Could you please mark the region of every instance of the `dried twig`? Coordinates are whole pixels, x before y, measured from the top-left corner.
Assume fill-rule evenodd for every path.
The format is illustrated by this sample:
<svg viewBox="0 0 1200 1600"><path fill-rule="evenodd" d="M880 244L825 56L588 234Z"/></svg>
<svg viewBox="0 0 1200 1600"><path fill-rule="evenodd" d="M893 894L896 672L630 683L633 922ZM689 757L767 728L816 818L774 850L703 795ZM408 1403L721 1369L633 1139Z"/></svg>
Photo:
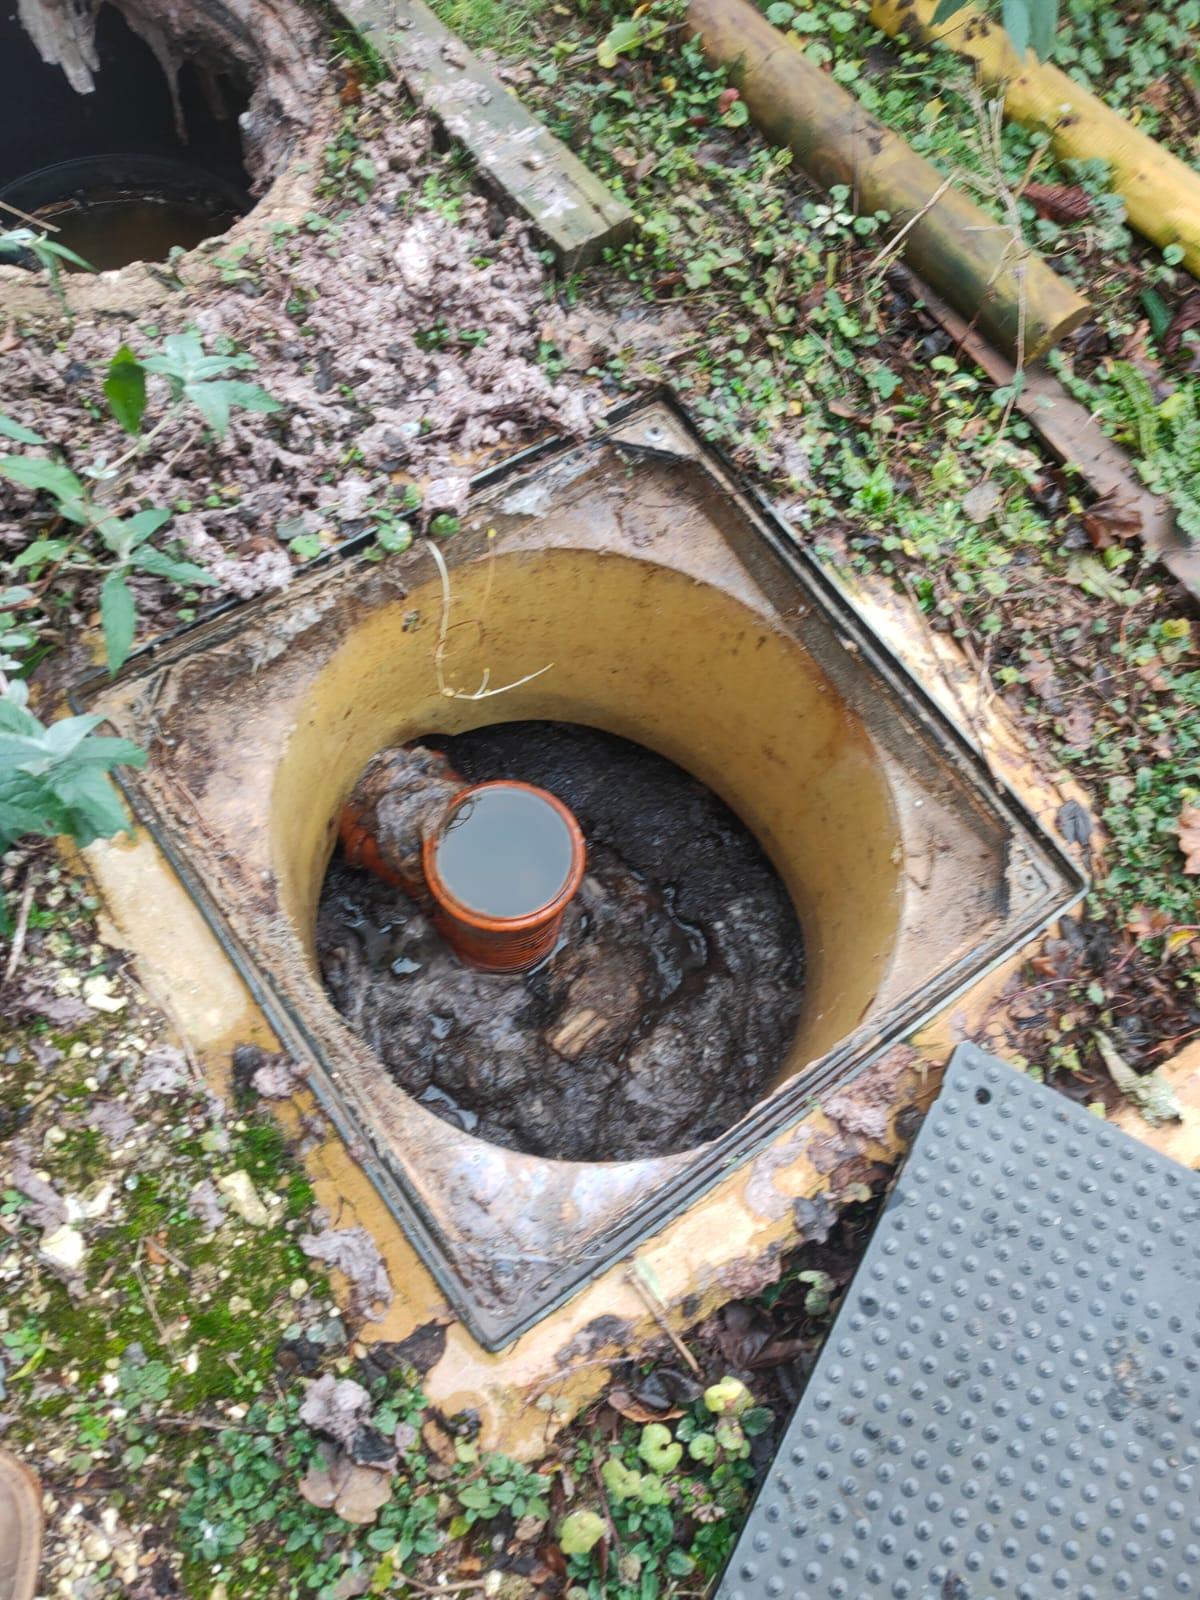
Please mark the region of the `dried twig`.
<svg viewBox="0 0 1200 1600"><path fill-rule="evenodd" d="M139 1240L137 1253L132 1265L132 1269L144 1302L158 1333L162 1345L174 1356L177 1352L175 1344L159 1312L153 1292L141 1268L141 1256L143 1252L144 1240Z"/></svg>
<svg viewBox="0 0 1200 1600"><path fill-rule="evenodd" d="M627 1270L625 1276L648 1308L661 1329L667 1336L681 1357L697 1377L702 1376L702 1370L696 1358L671 1327L664 1314L665 1309L640 1274L636 1267Z"/></svg>
<svg viewBox="0 0 1200 1600"><path fill-rule="evenodd" d="M420 1593L434 1596L481 1589L487 1585L487 1579L473 1579L447 1584L429 1584L406 1573L401 1573L396 1575L393 1581L397 1584L414 1588Z"/></svg>
<svg viewBox="0 0 1200 1600"><path fill-rule="evenodd" d="M27 871L16 922L14 928L7 962L5 967L3 980L6 985L13 979L19 967L24 949L35 883L32 866Z"/></svg>
<svg viewBox="0 0 1200 1600"><path fill-rule="evenodd" d="M928 198L917 212L893 235L884 244L864 269L864 280L872 277L877 270L890 264L900 253L900 244L909 231L924 218L953 184L953 177L947 177Z"/></svg>
<svg viewBox="0 0 1200 1600"><path fill-rule="evenodd" d="M446 681L444 671L444 658L450 626L451 598L449 572L442 552L432 539L427 538L425 542L438 568L442 589L442 601L439 633L434 658L439 693L442 697L476 701L505 693L539 677L553 668L551 663L503 686L490 688L490 669L484 668L479 688L472 692L452 688Z"/></svg>

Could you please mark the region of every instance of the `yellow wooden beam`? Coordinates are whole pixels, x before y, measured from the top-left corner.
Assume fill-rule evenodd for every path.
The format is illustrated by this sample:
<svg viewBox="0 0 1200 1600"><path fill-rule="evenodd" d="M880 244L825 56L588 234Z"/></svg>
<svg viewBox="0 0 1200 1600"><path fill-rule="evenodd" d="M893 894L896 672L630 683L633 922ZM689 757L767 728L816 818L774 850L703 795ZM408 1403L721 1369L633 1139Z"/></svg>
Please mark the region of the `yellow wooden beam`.
<svg viewBox="0 0 1200 1600"><path fill-rule="evenodd" d="M1200 276L1200 175L1055 66L1037 60L1029 50L1021 61L1002 26L968 7L937 26L932 21L938 0L874 0L870 14L875 24L893 37L904 32L925 41L936 40L977 63L983 82L1004 87L1006 116L1026 126L1048 132L1056 155L1063 160L1104 160L1111 170L1113 189L1122 196L1131 226L1160 247L1176 244L1184 251L1184 262L1193 276Z"/></svg>

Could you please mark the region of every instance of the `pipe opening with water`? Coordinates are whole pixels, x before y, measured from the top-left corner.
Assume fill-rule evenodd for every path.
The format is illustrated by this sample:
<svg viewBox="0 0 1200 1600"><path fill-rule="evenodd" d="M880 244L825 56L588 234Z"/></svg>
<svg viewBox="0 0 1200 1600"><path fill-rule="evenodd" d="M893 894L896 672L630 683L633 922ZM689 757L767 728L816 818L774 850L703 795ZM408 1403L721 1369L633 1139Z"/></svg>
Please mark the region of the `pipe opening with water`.
<svg viewBox="0 0 1200 1600"><path fill-rule="evenodd" d="M51 237L99 270L117 269L135 261L166 262L175 248L186 250L227 230L254 203L242 146L241 118L249 105L252 85L239 63L184 58L169 78L146 39L137 35L113 5L101 5L95 17L95 67L89 92L78 92L61 68L43 61L15 13L0 19L0 200L46 225ZM0 210L0 228L23 225L11 212Z"/></svg>
<svg viewBox="0 0 1200 1600"><path fill-rule="evenodd" d="M316 937L326 991L400 1085L443 1119L506 1147L565 1160L624 1160L692 1147L718 1135L759 1099L775 1075L795 1028L803 996L804 957L799 924L784 885L749 831L718 797L676 765L630 741L576 724L514 723L418 741L414 750L377 757L366 778L386 871L362 870L363 853L343 824L343 850L326 874ZM412 881L413 829L421 831L425 884ZM383 799L398 790L404 799L389 810Z"/></svg>

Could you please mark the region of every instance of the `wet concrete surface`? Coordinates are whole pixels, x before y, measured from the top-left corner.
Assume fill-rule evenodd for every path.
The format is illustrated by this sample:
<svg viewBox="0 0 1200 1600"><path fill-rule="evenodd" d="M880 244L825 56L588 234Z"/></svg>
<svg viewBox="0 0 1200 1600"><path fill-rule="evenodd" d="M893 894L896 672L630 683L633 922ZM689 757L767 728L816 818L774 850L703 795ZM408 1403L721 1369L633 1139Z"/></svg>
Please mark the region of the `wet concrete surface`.
<svg viewBox="0 0 1200 1600"><path fill-rule="evenodd" d="M801 933L785 887L750 833L716 796L672 763L628 741L576 725L526 722L499 725L450 738L429 738L468 782L515 778L550 790L576 813L588 845L588 869L554 957L524 977L497 977L462 967L410 897L335 857L323 889L316 932L323 977L333 1002L401 1085L437 1115L497 1144L538 1155L573 1160L619 1160L670 1153L702 1143L735 1122L766 1091L791 1038L804 994Z"/></svg>

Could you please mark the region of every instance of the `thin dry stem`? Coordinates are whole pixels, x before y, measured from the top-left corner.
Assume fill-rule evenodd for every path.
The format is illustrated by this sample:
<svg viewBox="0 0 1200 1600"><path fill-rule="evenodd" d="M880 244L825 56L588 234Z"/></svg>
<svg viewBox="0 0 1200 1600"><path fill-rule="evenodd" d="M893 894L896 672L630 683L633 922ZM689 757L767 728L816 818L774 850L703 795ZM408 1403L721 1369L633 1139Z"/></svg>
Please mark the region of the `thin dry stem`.
<svg viewBox="0 0 1200 1600"><path fill-rule="evenodd" d="M449 634L452 599L448 567L440 549L432 539L426 538L424 542L434 559L441 580L442 600L438 639L434 654L438 691L441 697L475 701L506 693L539 677L551 669L555 663L550 663L505 685L494 688L490 687L490 668L484 668L479 688L472 692L453 688L447 683L444 670L444 658ZM491 572L487 591L490 593Z"/></svg>

